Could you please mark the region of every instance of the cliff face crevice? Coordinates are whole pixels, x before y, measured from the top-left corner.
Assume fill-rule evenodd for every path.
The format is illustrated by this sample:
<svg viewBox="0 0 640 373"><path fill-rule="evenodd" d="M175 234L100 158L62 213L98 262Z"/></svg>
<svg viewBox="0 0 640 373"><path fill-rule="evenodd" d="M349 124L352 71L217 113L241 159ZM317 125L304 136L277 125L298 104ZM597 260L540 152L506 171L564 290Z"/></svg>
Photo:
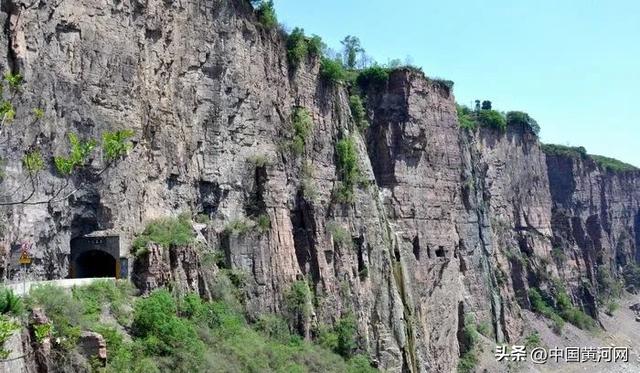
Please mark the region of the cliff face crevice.
<svg viewBox="0 0 640 373"><path fill-rule="evenodd" d="M1 71L14 70L24 76L25 82L15 99L16 121L0 132L1 157L6 163L0 189L0 203L25 197L30 191L21 160L26 149L38 146L46 159L68 152L68 132L98 139L106 130L133 129L133 148L125 158L107 167L101 154L94 154L83 171L70 178L61 177L50 164L37 176L34 203L2 206L0 242L5 249L31 241L35 260L29 276L40 279L67 278L72 239L103 231L120 238L120 256L132 262L130 275L143 292L163 285L213 298L211 280L218 269L206 263L208 256L223 254L226 270L243 274L246 313L253 320L263 313L287 313L286 295L296 281L305 281L313 292L313 310L300 328L311 338L317 329L350 314L355 317L360 351L368 354L379 368L390 371L452 372L468 347L460 336L466 319L490 325L497 343L517 342L526 328L522 310L530 308L529 288L548 288L556 278L565 283L575 305L597 318L597 272L602 266L619 278L623 267L640 259L640 173L607 171L591 160L544 153L536 136L525 128L510 126L505 133L491 129L463 130L459 126L454 96L448 88L411 69L394 70L385 85L365 92L370 128L358 131L349 112L349 85L329 83L319 75L320 62L310 56L296 68L288 65L285 36L257 23L249 2L237 0L116 2L84 0L38 5L20 1L1 8L0 23L8 24L19 8L20 19L0 33ZM184 213L209 217L202 247L154 247L136 259L130 253L131 241L152 219ZM355 187L353 202L342 203L335 197L341 181L336 143L349 137L355 145L361 178ZM292 152L294 112L303 107L314 123L301 152ZM5 280L16 280L18 274L9 249L5 250ZM45 109L45 117L33 125L30 112L35 106ZM260 217L268 219L266 226L251 224ZM249 223L245 229L234 229L234 223Z"/></svg>

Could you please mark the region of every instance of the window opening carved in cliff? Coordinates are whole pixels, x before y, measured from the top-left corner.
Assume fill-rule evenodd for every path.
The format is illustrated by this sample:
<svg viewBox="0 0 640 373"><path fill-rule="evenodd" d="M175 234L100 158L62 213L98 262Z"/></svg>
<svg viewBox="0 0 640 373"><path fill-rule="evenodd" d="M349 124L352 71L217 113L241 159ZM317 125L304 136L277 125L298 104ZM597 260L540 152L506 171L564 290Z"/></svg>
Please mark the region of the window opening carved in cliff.
<svg viewBox="0 0 640 373"><path fill-rule="evenodd" d="M105 237L82 237L76 238L71 241L71 250L69 278L90 278L111 277L116 278L120 277L119 244L119 237L115 236L109 236Z"/></svg>

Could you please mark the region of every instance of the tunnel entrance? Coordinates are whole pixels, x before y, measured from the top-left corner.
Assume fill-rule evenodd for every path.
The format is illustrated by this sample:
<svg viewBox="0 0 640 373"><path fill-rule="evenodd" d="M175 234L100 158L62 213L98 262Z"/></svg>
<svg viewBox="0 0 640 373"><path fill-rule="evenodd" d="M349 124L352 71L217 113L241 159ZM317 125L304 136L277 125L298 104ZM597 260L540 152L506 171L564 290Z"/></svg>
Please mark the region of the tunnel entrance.
<svg viewBox="0 0 640 373"><path fill-rule="evenodd" d="M116 277L116 260L109 254L103 251L95 250L91 250L80 254L76 260L75 271L75 278L84 278L107 277Z"/></svg>
<svg viewBox="0 0 640 373"><path fill-rule="evenodd" d="M70 244L71 249L69 278L92 278L107 277L120 278L119 245L119 236L103 236L101 237L81 237L73 239Z"/></svg>

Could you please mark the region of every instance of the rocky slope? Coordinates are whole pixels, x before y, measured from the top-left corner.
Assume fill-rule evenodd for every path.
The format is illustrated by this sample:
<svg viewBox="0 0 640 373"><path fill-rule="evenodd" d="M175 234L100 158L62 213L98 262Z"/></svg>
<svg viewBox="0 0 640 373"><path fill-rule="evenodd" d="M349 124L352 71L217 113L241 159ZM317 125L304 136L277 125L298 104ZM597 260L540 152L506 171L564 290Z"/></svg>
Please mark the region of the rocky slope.
<svg viewBox="0 0 640 373"><path fill-rule="evenodd" d="M105 2L93 0L51 2L3 1L0 21L5 26L0 38L1 70L21 73L25 81L16 97L16 121L2 128L0 156L5 162L0 202L8 203L28 197L32 190L21 160L26 149L40 148L46 159L67 152L69 132L98 139L106 130L133 129L135 146L126 158L108 168L98 152L83 171L67 179L58 176L51 162L35 181L35 194L25 203L2 206L4 278L13 281L19 274L7 249L22 241L33 242L35 258L30 277L51 279L68 276L71 239L97 231L121 236L120 255L134 261L129 244L151 219L183 213L208 215L212 220L201 231L205 251L222 250L229 267L246 274L246 305L249 316L286 312L284 296L296 280L307 280L314 292L313 311L303 324L308 337L317 325L333 323L348 312L357 316L359 344L379 368L391 371L454 371L460 356L469 348L461 336L465 318L490 325L497 343L519 341L526 327L521 310L530 308L528 288L546 288L554 277L565 281L573 302L597 319L597 267L603 266L616 277L627 263L637 261L640 244L640 172L610 172L588 158L543 153L537 137L526 128L461 130L451 89L412 70L395 70L385 86L367 92L366 105L371 127L361 133L354 125L349 108L347 87L320 78L318 58L307 58L296 70L287 63L285 35L259 25L248 2L238 0ZM206 255L191 247L153 250L134 264L132 277L143 290L172 282L210 297L200 260ZM336 142L347 137L355 140L362 177L352 203L339 203L334 196L339 182ZM314 126L301 155L292 154L287 145L296 133L291 120L297 107L308 110ZM267 214L270 222L267 232L224 230L229 223ZM45 118L34 122L30 112L35 106L45 109ZM566 264L554 260L554 247L566 253Z"/></svg>

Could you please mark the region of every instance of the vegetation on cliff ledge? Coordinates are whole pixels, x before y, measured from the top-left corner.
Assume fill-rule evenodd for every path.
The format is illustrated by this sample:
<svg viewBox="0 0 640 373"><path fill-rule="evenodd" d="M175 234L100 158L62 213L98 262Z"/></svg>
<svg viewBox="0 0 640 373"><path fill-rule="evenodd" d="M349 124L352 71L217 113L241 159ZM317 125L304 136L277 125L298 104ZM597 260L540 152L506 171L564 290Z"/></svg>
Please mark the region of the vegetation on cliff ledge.
<svg viewBox="0 0 640 373"><path fill-rule="evenodd" d="M553 144L543 144L542 149L547 155L586 160L590 158L593 162L604 170L610 172L630 172L637 171L640 170L636 167L613 158L598 155L588 154L586 149L583 147L576 147Z"/></svg>

